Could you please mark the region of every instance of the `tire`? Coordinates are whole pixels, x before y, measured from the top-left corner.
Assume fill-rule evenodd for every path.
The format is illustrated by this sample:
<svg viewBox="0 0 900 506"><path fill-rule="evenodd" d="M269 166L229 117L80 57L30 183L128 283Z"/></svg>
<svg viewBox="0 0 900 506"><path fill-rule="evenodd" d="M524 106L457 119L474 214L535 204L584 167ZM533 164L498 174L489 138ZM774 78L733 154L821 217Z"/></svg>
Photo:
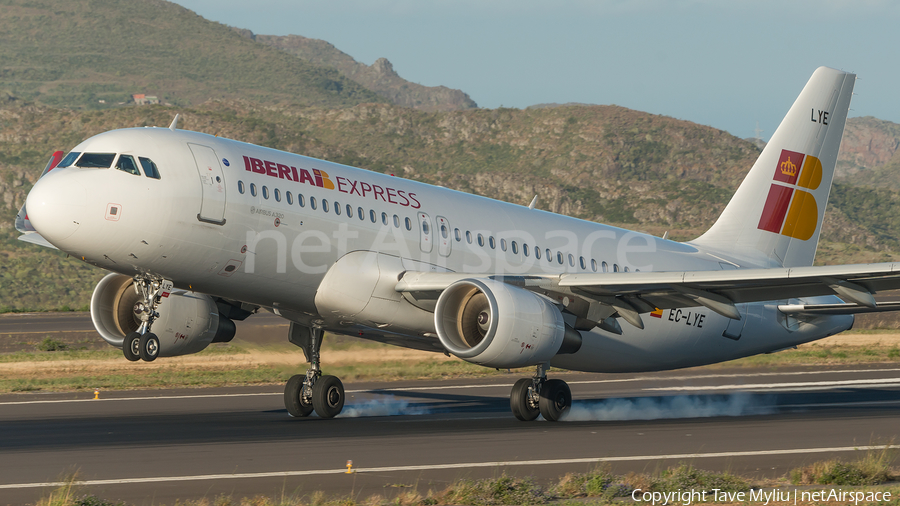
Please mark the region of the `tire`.
<svg viewBox="0 0 900 506"><path fill-rule="evenodd" d="M131 332L125 336L122 346L124 356L129 361L134 362L140 360L140 343L141 335L137 332Z"/></svg>
<svg viewBox="0 0 900 506"><path fill-rule="evenodd" d="M342 410L345 398L343 385L339 379L334 376L324 375L317 379L313 387L313 407L320 418L332 418L338 415Z"/></svg>
<svg viewBox="0 0 900 506"><path fill-rule="evenodd" d="M147 362L151 362L159 356L160 348L159 338L154 333L147 333L140 337L140 358Z"/></svg>
<svg viewBox="0 0 900 506"><path fill-rule="evenodd" d="M517 381L512 388L510 398L510 406L513 413L516 418L521 421L532 421L537 418L540 413L539 409L532 407L528 402L527 397L529 388L533 382L531 378L524 378Z"/></svg>
<svg viewBox="0 0 900 506"><path fill-rule="evenodd" d="M548 380L542 385L539 403L540 412L546 421L557 421L563 418L568 412L571 406L572 400L571 392L567 384L562 380L557 379Z"/></svg>
<svg viewBox="0 0 900 506"><path fill-rule="evenodd" d="M286 385L284 393L284 403L288 412L291 417L306 417L310 415L314 409L312 404L305 403L302 398L302 394L303 384L306 378L305 375L295 375L289 379Z"/></svg>

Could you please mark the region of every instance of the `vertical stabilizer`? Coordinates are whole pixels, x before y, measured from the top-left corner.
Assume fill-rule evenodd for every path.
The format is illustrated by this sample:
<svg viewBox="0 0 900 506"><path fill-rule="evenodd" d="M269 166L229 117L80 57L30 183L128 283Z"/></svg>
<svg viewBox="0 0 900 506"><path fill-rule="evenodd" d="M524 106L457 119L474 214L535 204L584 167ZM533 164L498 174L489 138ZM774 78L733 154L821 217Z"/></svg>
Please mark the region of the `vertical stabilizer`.
<svg viewBox="0 0 900 506"><path fill-rule="evenodd" d="M690 243L700 248L759 265L792 267L812 265L815 254L856 75L821 66L814 73L716 223L703 235Z"/></svg>

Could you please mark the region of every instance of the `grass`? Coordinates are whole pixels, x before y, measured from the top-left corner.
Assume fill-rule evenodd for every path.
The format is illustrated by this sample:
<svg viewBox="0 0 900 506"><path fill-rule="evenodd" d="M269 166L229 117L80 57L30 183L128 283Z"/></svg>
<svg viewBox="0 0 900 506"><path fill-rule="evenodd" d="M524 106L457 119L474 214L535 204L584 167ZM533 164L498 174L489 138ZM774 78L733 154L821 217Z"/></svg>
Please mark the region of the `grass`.
<svg viewBox="0 0 900 506"><path fill-rule="evenodd" d="M200 353L179 359L161 359L151 364L125 362L120 350L111 347L99 350L76 349L48 337L35 348L55 351L22 351L0 354L0 393L92 390L96 388L113 390L282 384L293 375L305 371L303 355L296 347L286 344L260 346L237 340L233 343L213 345ZM367 341L332 339L326 341L323 350L325 373L341 377L343 381L385 381L488 377L508 374L507 370L497 370L474 365L453 357L431 356L426 359L390 359L390 353L396 347ZM775 368L789 366L819 366L888 363L900 361L900 348L892 345L877 345L853 346L812 343L793 350L755 356L703 367L707 369L728 368ZM383 353L386 358L382 361L328 360L331 352L359 352L369 356ZM260 354L285 357L272 362L256 359ZM518 375L531 375L531 368L512 371Z"/></svg>
<svg viewBox="0 0 900 506"><path fill-rule="evenodd" d="M900 494L900 488L884 485L897 477L892 474L893 455L887 444L883 450L871 451L861 458L844 463L836 460L815 463L792 471L789 476L763 482L725 472L716 472L700 469L686 463L649 473L614 474L608 464L601 464L584 473L567 473L554 482L542 484L530 476L511 476L504 473L492 478L458 480L440 489L426 488L417 483L385 483L385 493L364 497L354 493L330 496L320 491L304 494L283 492L276 496L237 497L228 495L175 501L180 506L414 506L485 505L531 506L549 504L622 504L632 502L632 493L636 490L652 493L676 493L688 490L746 493L753 489L787 488L789 483L841 486L844 491L848 486L866 485L865 492L890 491L893 498ZM127 506L84 493L74 474L61 480L62 484L38 502L35 506ZM871 473L861 482L843 480L850 474L843 469L864 469ZM807 470L831 470L810 474ZM811 504L803 501L794 504Z"/></svg>

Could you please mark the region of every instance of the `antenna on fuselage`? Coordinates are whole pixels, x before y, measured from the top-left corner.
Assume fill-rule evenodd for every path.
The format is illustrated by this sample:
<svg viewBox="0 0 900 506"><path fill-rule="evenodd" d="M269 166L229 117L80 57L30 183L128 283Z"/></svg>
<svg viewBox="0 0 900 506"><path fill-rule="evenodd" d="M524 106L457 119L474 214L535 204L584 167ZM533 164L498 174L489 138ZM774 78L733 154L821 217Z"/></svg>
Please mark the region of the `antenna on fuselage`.
<svg viewBox="0 0 900 506"><path fill-rule="evenodd" d="M530 211L534 209L538 199L538 197L536 194L528 207Z"/></svg>
<svg viewBox="0 0 900 506"><path fill-rule="evenodd" d="M172 131L174 132L176 130L179 119L180 118L180 114L176 114L172 122L169 126L168 128Z"/></svg>

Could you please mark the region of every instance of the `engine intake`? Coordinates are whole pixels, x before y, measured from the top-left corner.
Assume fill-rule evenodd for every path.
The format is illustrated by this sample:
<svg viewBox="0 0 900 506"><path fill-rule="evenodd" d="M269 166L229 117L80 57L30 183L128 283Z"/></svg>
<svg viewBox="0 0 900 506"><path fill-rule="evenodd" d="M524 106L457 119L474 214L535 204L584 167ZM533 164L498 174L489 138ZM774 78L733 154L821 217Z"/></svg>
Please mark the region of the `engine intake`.
<svg viewBox="0 0 900 506"><path fill-rule="evenodd" d="M435 325L440 341L447 351L464 360L489 367L506 368L529 366L547 362L558 353L574 353L581 346L581 335L573 329L566 327L561 312L548 300L527 290L494 280L473 278L456 281L444 290L438 300L435 310Z"/></svg>
<svg viewBox="0 0 900 506"><path fill-rule="evenodd" d="M154 321L151 331L160 339L160 356L177 356L200 352L213 342L228 342L234 337L236 330L234 322L220 314L213 298L207 295L183 290L173 290L168 297L163 298L156 309L160 316ZM112 346L121 347L126 334L137 330L142 320L135 314L135 305L142 302L134 287L133 277L112 273L104 277L97 285L91 298L91 316L94 326L103 339Z"/></svg>

